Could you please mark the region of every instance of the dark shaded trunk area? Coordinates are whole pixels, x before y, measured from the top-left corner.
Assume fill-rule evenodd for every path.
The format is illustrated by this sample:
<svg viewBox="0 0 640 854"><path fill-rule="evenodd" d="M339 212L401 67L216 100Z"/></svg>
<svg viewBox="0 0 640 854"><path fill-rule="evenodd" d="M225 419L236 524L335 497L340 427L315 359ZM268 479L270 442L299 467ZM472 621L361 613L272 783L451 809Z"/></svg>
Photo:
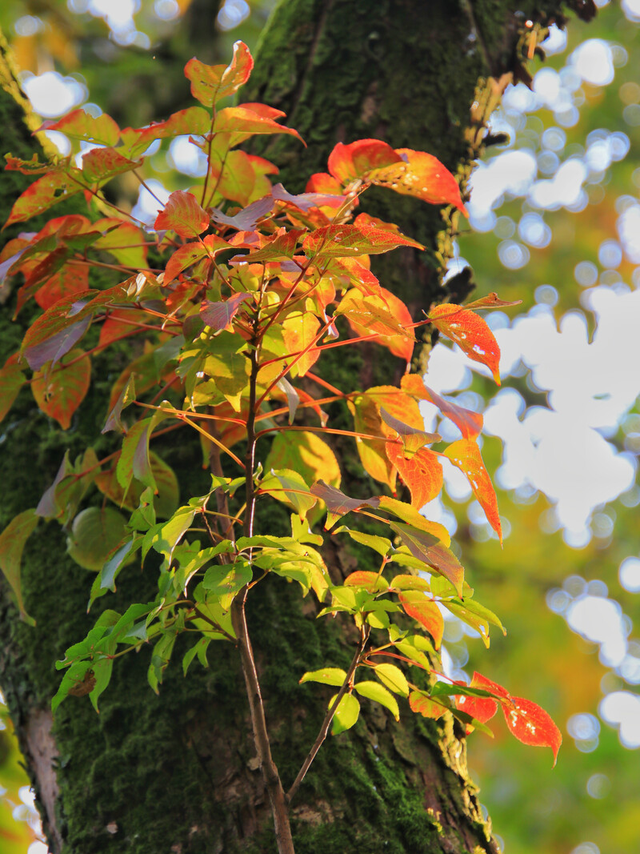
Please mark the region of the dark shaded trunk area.
<svg viewBox="0 0 640 854"><path fill-rule="evenodd" d="M100 600L89 618L84 614L92 577L67 557L63 533L54 524L42 525L27 547L23 574L26 608L38 620L35 630L21 622L0 578L0 683L10 706L39 799L52 854L208 854L275 851L267 800L256 764L239 661L231 645L210 646L208 671L194 664L184 680L177 650L158 697L146 682L147 651L120 661L97 716L86 698L70 698L58 712L53 730L48 709L60 676L53 666L68 645L83 637L102 607L122 609L124 602L144 601L156 582L151 568L126 570L116 594ZM455 173L466 178L481 147L481 127L493 90L486 80L519 68L532 34L559 12L562 3L506 0L284 0L276 10L258 51L256 70L243 100L261 100L284 109L310 146L305 150L277 140L260 151L283 167L281 178L290 192L301 192L310 173L324 170L333 144L371 136L435 154ZM365 701L365 713L354 729L324 745L293 804L293 828L297 854L478 854L495 850L466 770L466 743L449 718L434 723L404 711L399 725L380 707ZM286 788L291 784L320 727L329 690L297 684L301 674L329 663L343 667L353 655L354 640L341 620L315 621L315 609L287 584L267 584L248 615L271 727L274 756ZM27 389L0 429L1 526L37 501L54 476L66 448L76 455L93 439L105 415L105 393L122 368L117 351L93 366L98 379L69 431L61 433L38 411ZM403 250L377 261L375 270L382 283L417 310L466 293L460 278L443 287L442 270L451 253L455 219L417 201L374 188L363 206L369 213L394 222L428 248L423 255ZM387 351L372 347L324 361L323 373L334 384L345 388L394 382L399 368ZM1 151L29 157L35 145L3 64L0 94ZM208 476L201 470L198 445L173 443L157 450L182 478L183 499L208 490ZM352 495L380 491L363 476L354 449L345 448L343 489ZM11 323L11 299L0 314L1 358L18 349L24 327ZM23 176L1 173L0 218L5 219ZM287 519L262 512L255 530L275 532ZM337 547L333 556L336 572L350 572L355 556ZM426 364L427 344L416 349L416 366ZM110 447L104 438L98 454Z"/></svg>

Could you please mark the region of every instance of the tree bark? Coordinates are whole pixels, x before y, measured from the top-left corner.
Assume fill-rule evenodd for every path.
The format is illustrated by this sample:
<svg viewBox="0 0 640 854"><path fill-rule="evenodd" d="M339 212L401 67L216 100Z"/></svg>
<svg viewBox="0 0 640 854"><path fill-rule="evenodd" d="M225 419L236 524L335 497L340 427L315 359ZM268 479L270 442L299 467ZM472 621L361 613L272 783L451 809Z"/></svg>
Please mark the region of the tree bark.
<svg viewBox="0 0 640 854"><path fill-rule="evenodd" d="M268 804L256 761L239 657L231 645L210 646L208 671L193 667L184 680L176 653L158 697L146 685L146 652L121 660L97 716L86 698L71 698L59 709L53 726L48 708L60 675L53 666L66 647L84 636L102 608L144 599L155 584L152 571L128 570L115 595L100 599L90 618L85 613L91 578L68 558L58 526L47 525L29 543L24 557L23 586L27 610L38 622L34 629L21 621L0 578L0 678L34 784L52 854L205 854L276 851ZM333 144L371 136L434 154L464 181L481 149L483 120L510 72L518 72L531 45L531 34L561 13L563 2L519 0L283 0L275 11L259 47L255 72L243 100L261 100L283 109L309 144L303 152L281 141L269 142L264 152L282 166L282 178L289 191L298 192L312 171L324 171ZM466 769L466 739L448 716L436 723L405 712L397 725L380 707L365 702L365 713L354 729L322 746L291 807L296 854L379 854L479 854L496 850ZM273 754L286 790L293 782L322 725L326 697L318 687L296 684L303 672L331 664L348 667L357 641L339 620L315 621L315 611L288 585L266 583L263 597L249 608L248 618L265 700ZM117 353L94 365L98 381L66 434L53 429L25 391L2 426L0 528L21 510L34 506L53 478L66 448L74 456L92 441L103 413L103 396L120 369ZM456 216L394 193L372 190L365 206L369 213L394 222L428 248L423 255L403 250L377 261L376 271L382 282L415 309L465 295L466 279L442 285L443 268L451 255ZM384 351L372 347L326 361L325 375L346 388L393 382L400 366ZM27 158L35 148L2 46L0 99L4 150ZM207 491L207 478L199 468L197 447L173 444L159 451L181 476L184 495ZM1 358L17 349L23 329L10 321L10 300L0 315ZM375 489L349 454L343 458L346 492L372 494ZM22 175L1 174L0 217L5 220ZM284 526L287 515L258 508L256 531ZM336 572L348 573L355 556L337 546L331 555ZM416 366L425 365L428 343L417 353Z"/></svg>

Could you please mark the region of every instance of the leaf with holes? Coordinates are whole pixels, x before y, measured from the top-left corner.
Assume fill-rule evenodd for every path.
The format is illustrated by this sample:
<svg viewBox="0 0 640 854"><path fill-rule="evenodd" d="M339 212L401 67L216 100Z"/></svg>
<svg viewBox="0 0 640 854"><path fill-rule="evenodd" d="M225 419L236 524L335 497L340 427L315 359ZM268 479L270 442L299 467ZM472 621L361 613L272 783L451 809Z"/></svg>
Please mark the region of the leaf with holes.
<svg viewBox="0 0 640 854"><path fill-rule="evenodd" d="M368 176L372 182L389 188L400 194L413 196L431 204L452 204L468 217L468 213L462 201L458 184L451 172L434 156L425 152L405 148L394 151L402 161L382 168Z"/></svg>
<svg viewBox="0 0 640 854"><path fill-rule="evenodd" d="M479 447L474 440L462 439L453 443L444 451L444 455L465 474L471 486L475 496L485 512L488 522L497 534L502 544L502 532L497 500L494 488L483 461Z"/></svg>
<svg viewBox="0 0 640 854"><path fill-rule="evenodd" d="M508 728L513 735L524 744L531 746L550 747L553 752L555 767L558 752L562 742L562 734L548 713L536 704L524 698L512 697L512 704L506 702L501 705Z"/></svg>
<svg viewBox="0 0 640 854"><path fill-rule="evenodd" d="M482 364L489 368L497 385L500 385L499 365L500 359L500 349L491 329L483 319L473 312L461 306L452 304L443 304L432 309L428 317L432 324L444 335L456 343L469 358Z"/></svg>
<svg viewBox="0 0 640 854"><path fill-rule="evenodd" d="M73 415L85 397L89 389L91 377L91 360L81 349L73 349L51 369L47 368L36 372L33 377L31 387L34 398L41 411L58 422L64 431L69 429Z"/></svg>

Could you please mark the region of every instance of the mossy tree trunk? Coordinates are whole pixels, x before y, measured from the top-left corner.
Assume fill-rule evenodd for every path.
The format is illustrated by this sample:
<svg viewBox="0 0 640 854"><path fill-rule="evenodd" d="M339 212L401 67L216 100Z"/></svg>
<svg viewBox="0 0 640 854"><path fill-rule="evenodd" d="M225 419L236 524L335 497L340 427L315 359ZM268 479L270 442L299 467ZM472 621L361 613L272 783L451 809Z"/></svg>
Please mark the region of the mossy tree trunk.
<svg viewBox="0 0 640 854"><path fill-rule="evenodd" d="M21 622L0 579L0 680L30 768L52 854L203 854L275 851L266 797L256 765L238 657L232 646L210 646L208 671L192 669L185 681L176 662L169 670L158 697L146 685L147 653L124 657L96 716L86 698L70 699L59 709L53 729L48 707L59 677L53 666L66 647L83 636L95 618L85 614L90 578L65 555L64 536L55 525L42 526L25 551L23 582L27 609L38 621L34 629ZM290 191L298 192L311 171L325 171L327 155L336 142L371 136L434 154L464 178L481 147L482 121L509 73L519 68L533 33L559 13L563 3L504 0L287 0L278 6L259 48L256 70L245 100L262 100L284 109L310 145L304 152L277 141L266 152L283 166L282 179ZM378 854L476 854L496 851L466 770L466 743L449 717L433 723L405 712L399 725L372 703L354 729L323 746L292 807L297 854ZM317 686L297 686L302 672L350 660L354 641L339 621L318 621L289 585L269 585L249 616L272 733L274 755L286 787L292 783L324 715ZM117 355L93 366L98 382L67 433L55 430L25 392L2 427L0 528L16 513L35 505L53 478L66 448L76 455L91 441L102 418L106 390L121 368ZM376 265L381 281L417 309L452 297L441 282L455 224L439 210L410 199L372 191L367 212L396 223L427 247L426 253L396 252ZM363 386L394 381L400 367L382 350L371 347L346 362L330 361L324 370L334 384L352 389L358 376ZM1 66L0 111L4 152L28 157L34 146L7 63ZM159 451L181 475L184 489L196 494L207 490L207 479L199 468L197 447L175 444ZM154 585L153 571L130 570L115 595L98 601L113 609L128 601L143 601ZM18 348L22 328L10 322L11 300L0 313L2 357ZM346 492L371 494L377 488L345 457ZM5 220L21 176L1 174L0 217ZM353 555L335 550L335 571L348 571ZM426 344L415 360L424 365ZM270 515L269 530L280 523Z"/></svg>

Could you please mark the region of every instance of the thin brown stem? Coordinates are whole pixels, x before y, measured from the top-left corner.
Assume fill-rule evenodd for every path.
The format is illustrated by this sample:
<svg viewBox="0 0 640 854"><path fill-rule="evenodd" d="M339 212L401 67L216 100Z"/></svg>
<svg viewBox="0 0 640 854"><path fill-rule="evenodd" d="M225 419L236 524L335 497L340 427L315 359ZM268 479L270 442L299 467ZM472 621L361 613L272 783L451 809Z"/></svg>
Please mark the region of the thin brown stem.
<svg viewBox="0 0 640 854"><path fill-rule="evenodd" d="M346 693L352 689L354 675L357 667L360 662L369 637L370 627L366 626L362 630L361 638L344 681L332 705L328 710L326 714L317 737L286 797L286 801L289 805L297 792L320 748L326 739L333 719L337 711L339 704Z"/></svg>

